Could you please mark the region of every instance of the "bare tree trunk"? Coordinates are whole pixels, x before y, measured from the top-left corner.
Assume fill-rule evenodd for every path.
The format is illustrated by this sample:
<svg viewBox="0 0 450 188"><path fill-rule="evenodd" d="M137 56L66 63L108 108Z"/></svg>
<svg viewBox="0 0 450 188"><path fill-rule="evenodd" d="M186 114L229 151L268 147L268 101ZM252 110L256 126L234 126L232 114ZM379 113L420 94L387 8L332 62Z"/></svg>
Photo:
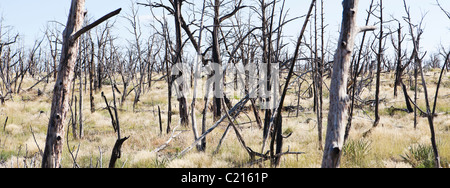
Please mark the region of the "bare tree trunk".
<svg viewBox="0 0 450 188"><path fill-rule="evenodd" d="M273 166L278 166L282 157L278 154L282 154L281 153L283 143L282 128L282 109L284 105L284 101L286 97L290 80L291 80L293 75L296 62L299 54L301 43L303 37L311 15L314 4L317 0L312 0L307 14L299 37L297 41L296 48L294 52L294 56L287 76L285 85L281 95L279 103L276 109L275 114L273 114L274 119L269 126L268 131L273 127L275 131L272 133L271 148L274 146L276 139L276 151L275 155L272 149L271 149L270 156L271 154L272 162L271 160ZM263 142L262 151L264 151L266 137L264 137Z"/></svg>
<svg viewBox="0 0 450 188"><path fill-rule="evenodd" d="M104 65L103 59L104 58L100 59L100 55L98 59L97 72L97 83L96 88L99 90L103 89L102 88L103 77L103 73ZM99 50L100 52L100 49Z"/></svg>
<svg viewBox="0 0 450 188"><path fill-rule="evenodd" d="M193 84L194 91L191 106L191 113L192 127L194 135L194 139L196 140L198 139L197 122L195 116L195 109L197 94L198 78L201 77L200 68L201 70L202 57L201 48L200 50L202 40L202 36L204 21L204 14L206 6L206 0L204 0L203 3L202 14L200 22L200 31L198 37L198 45L196 45L196 47L197 55L195 65L192 67L195 67L192 72L194 85ZM202 142L197 145L197 150L200 151L205 151L206 147L206 139L203 139ZM205 121L207 120L204 120L202 124L202 135L206 130L206 126ZM203 117L205 118L206 114L207 104L208 104L207 99L207 97L205 97L205 108L204 113L205 113ZM190 31L185 29L185 30L188 34L189 35L193 35L189 32Z"/></svg>
<svg viewBox="0 0 450 188"><path fill-rule="evenodd" d="M84 8L85 0L72 0L69 16L63 36L63 45L58 75L54 89L50 119L47 132L46 145L44 152L42 164L43 168L61 168L61 158L63 146L64 130L64 126L66 123L66 114L69 108L69 102L71 91L72 80L74 75L74 68L78 53L79 44L77 39L72 39L72 34L79 30L83 24L84 14Z"/></svg>
<svg viewBox="0 0 450 188"><path fill-rule="evenodd" d="M402 88L404 94L406 106L408 111L408 113L412 113L414 110L411 105L409 98L410 98L407 92L406 86L402 83L404 82L401 82Z"/></svg>
<svg viewBox="0 0 450 188"><path fill-rule="evenodd" d="M54 73L53 76L56 81L57 77L57 72L58 74L57 65L58 44L57 41L58 41L58 37L56 36L54 43L55 43L55 49L54 54L52 53L53 60L54 64L53 63L54 67L53 66L54 70L53 68Z"/></svg>
<svg viewBox="0 0 450 188"><path fill-rule="evenodd" d="M83 138L83 104L83 91L82 86L83 88L82 75L82 65L81 60L79 66L80 74L79 93L79 134L78 136L80 139ZM87 58L86 56L85 58ZM84 62L86 62L85 60Z"/></svg>
<svg viewBox="0 0 450 188"><path fill-rule="evenodd" d="M323 150L322 133L322 114L323 116L322 109L323 96L322 93L322 81L323 83L322 76L322 68L321 68L323 64L322 61L324 60L320 60L318 56L319 55L318 44L317 45L318 41L317 16L317 1L315 4L315 16L314 20L315 40L314 66L315 66L314 77L315 82L314 80L315 85L314 86L316 95L315 100L316 105L315 106L316 113L317 117L318 133L318 138L319 150ZM322 40L321 44L322 46L322 50L321 59L323 59L323 32L324 28L323 23L323 1L321 1L322 18L321 20L322 26L321 31L322 29Z"/></svg>
<svg viewBox="0 0 450 188"><path fill-rule="evenodd" d="M434 115L437 103L438 94L439 92L439 88L443 73L447 62L444 62L444 66L443 66L437 86L437 89L435 95L435 99L433 109L431 109L429 100L428 96L428 92L426 82L423 71L422 65L422 61L424 57L419 57L420 43L419 43L421 35L423 34L422 22L419 23L418 28L418 33L416 37L413 30L414 26L411 22L411 18L410 14L409 7L408 8L405 0L404 1L404 6L407 16L405 20L408 22L411 36L413 42L415 54L415 81L416 79L415 86L416 84L415 93L415 97L417 97L417 77L418 71L420 71L425 98L426 106L426 114L429 124L431 136L431 142L433 150L435 161L435 168L441 168L440 159L439 153L436 140L435 129L433 121L434 121ZM416 118L414 123L417 123ZM415 98L415 105L417 102ZM415 106L417 109L418 107L416 104Z"/></svg>
<svg viewBox="0 0 450 188"><path fill-rule="evenodd" d="M217 63L218 67L222 67L222 60L220 52L219 34L220 34L221 23L225 20L231 17L237 13L241 9L246 6L241 6L243 0L235 1L236 4L234 10L228 14L224 16L220 17L220 6L223 1L219 0L214 0L214 14L213 23L214 21L212 36L213 41L212 48L212 55L213 63ZM215 78L213 88L214 93L213 100L213 115L215 121L222 117L222 105L221 100L224 96L223 95L223 91L224 77L222 71L213 71L216 73L212 74Z"/></svg>
<svg viewBox="0 0 450 188"><path fill-rule="evenodd" d="M265 76L262 81L266 82L266 83L262 85L262 88L265 93L263 94L267 96L263 99L268 106L270 103L270 93L271 87L270 83L271 75L270 64L271 56L270 58L269 35L271 35L268 30L270 30L269 25L267 22L268 20L266 17L266 9L269 5L270 4L266 4L264 0L263 0L259 3L261 3L261 10L262 32L262 38L263 44L262 49L263 47L262 63L267 65L266 66L264 72L265 70ZM272 113L272 109L268 107L265 111L264 122L264 128L263 135L264 139L269 133L270 132L269 127L271 120ZM273 1L274 7L276 2L274 2Z"/></svg>
<svg viewBox="0 0 450 188"><path fill-rule="evenodd" d="M353 114L355 101L355 97L357 86L358 80L358 76L362 71L363 66L364 68L364 64L360 66L362 55L363 48L366 36L366 32L363 33L363 34L361 43L356 62L356 64L354 67L353 76L352 80L353 82L351 102L348 121L347 123L346 130L344 138L344 144L349 136L349 132L352 126ZM373 4L374 0L371 0L371 1L366 19L366 25L369 23L370 17L372 14ZM361 66L361 72L360 70L359 72L360 68Z"/></svg>
<svg viewBox="0 0 450 188"><path fill-rule="evenodd" d="M220 0L215 0L214 3L214 18L213 37L212 35L213 40L212 53L213 63L217 63L221 68L222 64L220 52L219 36L220 20ZM214 92L213 101L213 109L214 121L218 120L221 116L221 97L217 95L221 95L222 87L221 89L222 84L221 80L215 80L215 83L213 87ZM220 74L220 72L215 72L215 74ZM220 78L220 76L216 76L215 78Z"/></svg>
<svg viewBox="0 0 450 188"><path fill-rule="evenodd" d="M165 62L167 78L168 90L168 108L167 124L166 133L169 134L171 130L170 125L171 125L172 115L172 77L171 72L169 66L169 44L168 39L170 39L170 36L168 36L167 31L167 26L168 25L164 24L165 27L163 29L164 37L168 37L167 38L165 41L165 57L164 55L165 61L164 59Z"/></svg>
<svg viewBox="0 0 450 188"><path fill-rule="evenodd" d="M395 78L394 91L394 95L396 98L398 94L397 90L397 87L401 85L402 77L402 51L401 53L402 48L401 45L402 41L401 28L401 24L399 21L398 38L397 55L397 64Z"/></svg>
<svg viewBox="0 0 450 188"><path fill-rule="evenodd" d="M416 60L415 59L414 66L414 103L418 104L417 103L418 95L417 90L418 92L417 86L418 88L418 67L417 63L418 64ZM417 108L415 105L414 110L414 127L416 130L418 122L417 119ZM415 53L419 53L415 50L414 49Z"/></svg>
<svg viewBox="0 0 450 188"><path fill-rule="evenodd" d="M69 16L66 26L66 28L63 33L63 44L60 61L59 70L53 93L51 112L48 127L45 148L42 161L42 168L61 168L61 158L63 146L64 126L66 123L66 117L69 107L69 99L71 94L72 80L74 76L74 69L77 58L79 45L78 38L84 33L111 17L120 13L121 9L112 12L89 25L81 29L83 22L85 13L84 10L85 0L72 0Z"/></svg>
<svg viewBox="0 0 450 188"><path fill-rule="evenodd" d="M174 14L175 19L176 39L176 55L175 64L179 64L183 63L182 60L181 54L182 50L182 45L181 24L181 12L182 0L174 0L175 16ZM186 98L187 97L182 94L180 95L178 99L179 105L179 110L181 122L181 125L186 126L189 124L188 117L187 102ZM182 93L184 92L184 84L187 84L185 83L177 84L177 85L181 94ZM188 73L185 71L180 70L182 74L178 76L185 76L183 75Z"/></svg>
<svg viewBox="0 0 450 188"><path fill-rule="evenodd" d="M380 0L380 27L379 46L379 50L377 56L377 66L376 85L375 104L375 121L373 125L373 127L377 127L379 123L380 119L379 112L379 102L380 104L379 96L380 90L381 66L383 55L382 41L383 39L383 7L382 0Z"/></svg>
<svg viewBox="0 0 450 188"><path fill-rule="evenodd" d="M333 68L332 79L330 89L330 105L329 109L327 134L323 157L322 166L324 168L335 168L339 167L341 152L343 147L345 131L349 98L347 94L347 83L355 38L358 32L375 29L372 27L358 28L356 24L356 17L358 10L358 6L359 0L343 0L343 16L341 32L337 50L335 55Z"/></svg>
<svg viewBox="0 0 450 188"><path fill-rule="evenodd" d="M95 105L93 93L94 93L94 77L95 72L94 53L94 44L91 40L91 58L89 62L89 87L90 103L90 107L91 113L94 113L95 111Z"/></svg>

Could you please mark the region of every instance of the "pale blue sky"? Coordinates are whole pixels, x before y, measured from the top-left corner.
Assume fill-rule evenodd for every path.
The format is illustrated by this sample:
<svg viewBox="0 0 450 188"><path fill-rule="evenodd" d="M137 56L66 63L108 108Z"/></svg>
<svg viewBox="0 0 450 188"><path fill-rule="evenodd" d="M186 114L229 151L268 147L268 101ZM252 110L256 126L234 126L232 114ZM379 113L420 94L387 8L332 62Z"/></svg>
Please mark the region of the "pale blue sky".
<svg viewBox="0 0 450 188"><path fill-rule="evenodd" d="M19 32L26 45L32 45L34 40L43 36L43 31L47 22L51 20L55 20L62 23L66 23L70 0L0 0L0 14L3 18L3 25L12 26L16 32ZM436 5L436 0L406 0L411 8L413 22L418 22L423 14L427 14L424 21L426 28L423 36L422 43L424 50L435 51L441 43L445 48L450 48L450 21L441 11ZM130 0L86 0L86 7L90 16L96 19L118 8L123 8L121 15L124 16L130 12ZM341 0L325 0L325 11L326 23L329 25L326 31L326 35L336 41L340 24L342 12ZM390 19L392 14L396 19L401 19L404 14L403 0L384 0L384 7L385 19ZM289 17L301 16L305 14L311 0L286 0L286 7L290 8ZM125 28L127 23L124 18L118 17L114 33L124 40L129 36ZM298 35L303 20L298 20L286 26L285 32L293 37ZM151 18L149 10L147 8L140 6L141 21L143 26L142 31L145 33L150 33L150 28L143 25ZM360 0L359 12L358 17L361 25L366 16L366 10L369 6L370 0ZM439 0L443 7L450 11L450 0ZM148 0L136 0L139 2L145 2ZM194 0L194 2L203 2L200 0ZM373 17L371 21L376 21ZM244 1L246 4L250 1ZM407 32L406 27L404 32Z"/></svg>

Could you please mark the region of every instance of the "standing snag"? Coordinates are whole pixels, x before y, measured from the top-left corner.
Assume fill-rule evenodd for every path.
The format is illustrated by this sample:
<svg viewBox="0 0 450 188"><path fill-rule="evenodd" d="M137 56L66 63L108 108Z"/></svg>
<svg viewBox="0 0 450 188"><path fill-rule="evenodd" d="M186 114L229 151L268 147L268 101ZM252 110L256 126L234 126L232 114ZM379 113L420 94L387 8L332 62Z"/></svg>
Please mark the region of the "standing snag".
<svg viewBox="0 0 450 188"><path fill-rule="evenodd" d="M394 1L388 6L381 0L348 0L330 1L325 5L323 0L292 1L288 0L152 0L132 0L119 2L126 7L123 17L108 19L120 13L120 8L97 20L89 18L105 7L93 5L92 10L87 0L68 0L64 9L69 9L65 15L55 14L55 22L35 17L34 21L44 27L42 31L21 30L24 23L14 23L0 16L0 153L3 149L7 155L0 155L0 167L84 168L121 167L154 168L212 168L264 168L319 167L327 168L406 167L448 167L449 154L442 143L450 139L448 121L450 61L449 39L437 44L430 43L430 37L446 38L448 10L442 0L432 0L431 4L416 3L409 8L406 0ZM13 16L31 16L18 10L30 6L10 3L7 9L21 14ZM430 29L425 27L428 21L446 20ZM34 41L26 41L30 32L38 32ZM295 150L303 150L309 154L297 159L289 155L305 154ZM417 145L428 146L420 150L407 150ZM406 11L392 16L394 9L402 8ZM31 127L31 135L24 129L24 125ZM434 13L419 15L423 9ZM324 113L328 118L324 124ZM249 175L242 178L249 181ZM17 24L20 28L7 24ZM418 152L424 156L414 156Z"/></svg>
<svg viewBox="0 0 450 188"><path fill-rule="evenodd" d="M43 157L42 166L44 168L60 168L61 166L60 162L62 153L63 145L62 137L59 135L64 135L64 126L66 122L66 113L68 112L72 81L74 74L74 69L78 53L79 44L77 38L72 38L72 34L81 29L84 18L84 8L85 0L72 0L69 16L63 35L63 45L61 55L57 80L54 89L51 112L47 133L46 144Z"/></svg>
<svg viewBox="0 0 450 188"><path fill-rule="evenodd" d="M51 112L48 127L45 148L42 161L42 168L61 168L61 158L63 146L63 137L60 136L64 134L64 126L66 123L66 115L69 109L69 101L71 94L72 82L74 75L74 69L77 58L79 45L78 38L84 33L111 17L120 13L121 9L119 9L103 17L91 24L81 29L85 14L84 8L85 0L72 0L70 11L66 27L63 33L63 44L57 78L53 93Z"/></svg>
<svg viewBox="0 0 450 188"><path fill-rule="evenodd" d="M358 10L358 6L359 0L343 0L343 16L341 32L336 53L335 56L330 91L330 103L328 119L328 125L325 145L322 163L322 168L335 168L339 167L340 157L344 142L345 128L347 117L347 113L349 98L347 94L347 82L349 74L349 69L351 61L355 38L359 32L376 29L373 27L366 27L358 28L356 24L356 17Z"/></svg>

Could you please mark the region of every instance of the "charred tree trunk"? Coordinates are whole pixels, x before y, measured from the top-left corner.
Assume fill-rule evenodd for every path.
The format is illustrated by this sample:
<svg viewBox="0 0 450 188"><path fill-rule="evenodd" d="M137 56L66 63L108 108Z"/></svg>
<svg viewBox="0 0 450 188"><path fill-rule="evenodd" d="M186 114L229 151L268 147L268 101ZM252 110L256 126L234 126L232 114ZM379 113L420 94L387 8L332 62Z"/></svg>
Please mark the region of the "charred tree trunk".
<svg viewBox="0 0 450 188"><path fill-rule="evenodd" d="M175 16L176 41L176 54L175 65L183 63L182 60L181 55L182 49L181 20L181 12L182 0L174 0ZM186 95L185 97L182 93L178 98L179 106L179 111L180 115L181 123L183 126L187 126L189 124L188 117L188 113ZM179 84L177 86L181 94L185 88L183 85L187 83L182 82L184 83L177 83ZM179 76L184 76L184 74L188 74L184 71L180 69L181 72Z"/></svg>
<svg viewBox="0 0 450 188"><path fill-rule="evenodd" d="M102 89L103 75L103 71L104 67L103 62L104 64L103 59L99 59L101 58L97 59L100 61L98 61L97 70L97 83L96 87L99 91L100 90Z"/></svg>
<svg viewBox="0 0 450 188"><path fill-rule="evenodd" d="M130 138L130 136L122 138L121 139L120 124L117 109L115 94L114 88L112 86L113 100L113 107L110 107L110 106L103 92L102 91L102 96L104 99L111 118L112 124L114 130L117 134L117 139L113 148L111 155L109 166L109 168L115 168L115 166L117 159L121 158L121 149L123 144L126 140ZM111 108L115 109L114 110L114 114L112 113ZM113 83L112 79L111 78L111 83Z"/></svg>
<svg viewBox="0 0 450 188"><path fill-rule="evenodd" d="M166 67L167 75L168 93L168 109L167 124L166 133L169 134L171 130L170 125L171 125L172 115L172 77L169 68L169 60L167 59L167 47L166 49ZM168 47L167 45L167 41L165 46Z"/></svg>
<svg viewBox="0 0 450 188"><path fill-rule="evenodd" d="M377 66L376 85L375 104L375 121L373 125L373 127L377 127L379 123L380 119L379 112L379 108L380 98L379 100L380 89L381 67L383 55L383 49L382 45L383 37L383 2L384 1L380 0L380 27L379 46L379 50L377 56Z"/></svg>
<svg viewBox="0 0 450 188"><path fill-rule="evenodd" d="M408 113L410 113L414 112L414 110L411 105L409 98L410 100L410 98L407 92L406 86L401 82L403 93L404 93L405 101Z"/></svg>
<svg viewBox="0 0 450 188"><path fill-rule="evenodd" d="M447 61L445 62L443 67L441 71L440 77L437 85L437 89L435 95L435 99L434 104L432 110L431 108L428 96L428 91L426 81L424 75L422 63L424 57L419 57L420 45L420 38L423 33L422 22L420 23L418 27L417 36L415 36L414 29L417 26L413 26L411 19L409 8L404 0L404 6L407 16L405 20L408 22L410 31L411 38L413 42L415 54L414 53L415 59L415 86L416 84L415 93L415 98L417 97L417 85L418 85L417 81L418 71L420 71L420 73L424 94L426 105L426 113L424 113L428 119L431 136L431 142L433 150L435 163L435 168L441 168L439 150L438 149L436 138L434 123L434 115L436 108L439 89L442 77ZM415 107L419 109L417 105L417 99L415 99ZM417 122L415 117L415 126ZM447 58L448 60L448 55Z"/></svg>
<svg viewBox="0 0 450 188"><path fill-rule="evenodd" d="M323 10L323 0L321 2L321 49L321 56L320 60L318 56L319 55L318 44L318 39L317 32L318 34L317 25L317 3L316 1L315 10L315 59L314 57L315 65L315 81L316 103L316 110L318 130L318 134L319 150L323 150L323 144L322 132L323 126L322 122L323 116L323 79L324 47L324 27L323 23L324 19L323 18L324 15Z"/></svg>
<svg viewBox="0 0 450 188"><path fill-rule="evenodd" d="M94 113L95 111L95 105L93 93L94 93L94 82L95 72L94 53L94 44L95 43L91 42L91 57L89 63L89 87L90 103L90 107L91 113Z"/></svg>
<svg viewBox="0 0 450 188"><path fill-rule="evenodd" d="M82 86L83 88L82 75L82 63L80 60L79 69L80 73L79 78L79 135L78 135L80 139L82 139L84 135L83 126L83 91ZM84 61L85 63L87 62L85 61ZM85 58L87 58L86 56Z"/></svg>
<svg viewBox="0 0 450 188"><path fill-rule="evenodd" d="M284 105L284 101L286 97L290 80L292 79L297 58L299 54L301 43L303 37L311 15L314 4L317 0L312 0L301 31L300 35L297 41L296 47L287 78L282 93L280 97L280 101L278 105L274 115L273 114L274 119L269 126L268 130L270 130L272 126L274 130L272 134L271 147L270 155L272 160L272 165L276 167L280 164L281 158L281 153L283 144L282 127L282 110ZM264 151L265 143L267 138L264 136L263 141L262 151ZM276 141L276 153L274 153L273 148Z"/></svg>
<svg viewBox="0 0 450 188"><path fill-rule="evenodd" d="M398 38L397 55L397 64L395 78L394 91L394 95L396 98L398 94L397 91L397 87L401 85L402 79L402 54L401 50L402 50L401 44L402 42L401 27L401 23L399 21Z"/></svg>
<svg viewBox="0 0 450 188"><path fill-rule="evenodd" d="M262 81L267 82L261 86L263 87L261 88L265 92L264 95L268 96L266 97L261 99L264 100L266 104L270 103L269 91L270 93L270 68L269 59L270 57L268 55L269 51L268 42L268 26L266 16L266 9L267 5L264 0L262 0L261 3L261 10L262 32L262 39L263 43L262 50L263 50L262 61L263 64L267 64L265 68L268 70L261 70L267 72L261 74L265 75ZM270 108L266 108L264 118L264 126L263 137L266 138L270 130L269 131L270 120L271 122L272 111Z"/></svg>
<svg viewBox="0 0 450 188"><path fill-rule="evenodd" d="M213 40L212 53L213 63L216 63L221 68L222 64L220 52L219 35L220 23L220 0L215 0L214 3L214 16L213 37L212 35ZM220 94L221 96L222 87L221 89L222 84L221 80L215 80L215 83L213 87L214 92L213 101L213 107L214 121L218 120L221 116L221 99ZM216 79L221 78L220 73L221 72L216 72L213 74L219 74L219 76L215 76Z"/></svg>

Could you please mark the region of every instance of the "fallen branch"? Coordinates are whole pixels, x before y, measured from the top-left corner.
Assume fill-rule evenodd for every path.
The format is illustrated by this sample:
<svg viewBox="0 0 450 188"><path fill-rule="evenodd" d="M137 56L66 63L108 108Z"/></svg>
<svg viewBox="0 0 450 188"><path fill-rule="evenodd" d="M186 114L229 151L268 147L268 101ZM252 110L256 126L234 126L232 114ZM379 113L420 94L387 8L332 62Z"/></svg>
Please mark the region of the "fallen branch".
<svg viewBox="0 0 450 188"><path fill-rule="evenodd" d="M268 160L272 160L278 158L279 158L285 155L298 155L307 154L304 152L290 152L288 148L288 151L281 153L276 154L272 157L271 157L267 154L261 155L263 154L258 155L262 158L255 160L251 161L247 163L242 166L237 167L239 168L245 167L247 166L251 166L264 162Z"/></svg>
<svg viewBox="0 0 450 188"><path fill-rule="evenodd" d="M228 115L223 115L215 124L198 138L188 147L181 152L177 157L181 157L185 155L188 152L198 143L216 128L220 125L220 124L227 116ZM249 100L250 95L248 93L245 97L234 106L228 113L228 114L232 114L245 105Z"/></svg>
<svg viewBox="0 0 450 188"><path fill-rule="evenodd" d="M231 126L232 126L241 145L243 146L250 156L251 159L254 159L255 157L255 152L248 147L247 146L245 142L242 137L242 136L237 128L234 123L235 115L234 119L231 117L227 110L229 110L227 109L225 110L224 110L229 121ZM227 108L227 106L225 104L225 100L223 99L221 100L224 107Z"/></svg>
<svg viewBox="0 0 450 188"><path fill-rule="evenodd" d="M294 56L292 60L291 66L289 70L288 76L287 76L285 85L280 98L280 101L277 108L273 114L272 119L274 119L270 122L267 130L272 130L272 126L274 131L270 145L271 150L271 154L274 160L274 166L277 166L279 164L281 156L276 156L281 153L283 139L281 135L282 125L282 110L289 85L291 79L293 75L294 70L297 58L298 58L302 39L309 21L309 16L310 18L316 0L312 0L309 9L308 13L306 16L301 32L297 42L296 48L294 52ZM264 135L263 139L262 152L265 146L268 134ZM273 154L273 148L275 140L277 145L276 150L276 155Z"/></svg>
<svg viewBox="0 0 450 188"><path fill-rule="evenodd" d="M25 90L28 92L31 90L37 85L46 79L55 72L53 71L51 72L44 77L40 80L34 84L34 85L27 89Z"/></svg>
<svg viewBox="0 0 450 188"><path fill-rule="evenodd" d="M178 126L174 128L174 131L173 129L172 134L170 138L163 144L151 152L152 153L157 153L165 149L170 143L174 138L178 137L181 133L185 132L187 131L180 130L182 131L177 131L177 130L180 125L179 123ZM175 132L179 132L177 133L175 135Z"/></svg>
<svg viewBox="0 0 450 188"><path fill-rule="evenodd" d="M39 153L42 157L43 153L43 152L40 148L35 137L35 135L31 125L30 124L30 129L34 140L37 147L39 151Z"/></svg>

